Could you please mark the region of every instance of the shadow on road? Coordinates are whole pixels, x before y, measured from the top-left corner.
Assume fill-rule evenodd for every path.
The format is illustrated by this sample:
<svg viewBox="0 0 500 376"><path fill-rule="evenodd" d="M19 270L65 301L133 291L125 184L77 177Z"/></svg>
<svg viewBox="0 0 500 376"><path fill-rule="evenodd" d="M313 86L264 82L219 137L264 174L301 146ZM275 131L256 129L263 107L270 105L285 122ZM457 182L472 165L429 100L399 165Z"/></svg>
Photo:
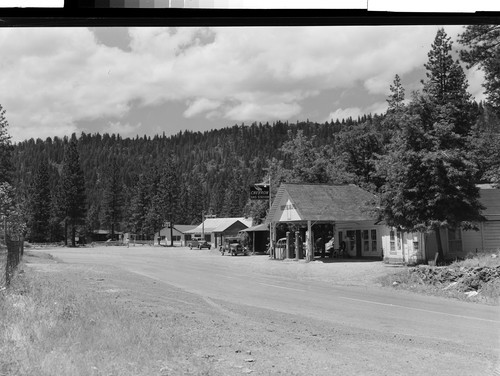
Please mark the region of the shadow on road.
<svg viewBox="0 0 500 376"><path fill-rule="evenodd" d="M314 261L325 263L367 263L380 262L383 260L380 258L327 258L315 257Z"/></svg>

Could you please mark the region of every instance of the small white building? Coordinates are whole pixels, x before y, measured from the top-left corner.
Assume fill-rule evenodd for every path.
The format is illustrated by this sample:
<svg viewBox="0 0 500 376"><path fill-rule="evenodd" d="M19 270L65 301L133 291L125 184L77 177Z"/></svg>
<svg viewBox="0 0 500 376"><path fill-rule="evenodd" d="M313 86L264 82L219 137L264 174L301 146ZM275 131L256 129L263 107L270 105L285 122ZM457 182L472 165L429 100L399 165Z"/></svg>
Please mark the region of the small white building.
<svg viewBox="0 0 500 376"><path fill-rule="evenodd" d="M238 235L239 231L246 229L252 225L252 218L236 217L234 218L206 218L203 223L190 230L186 231L186 233L199 237L205 236L205 240L212 244L215 247L223 243L224 236L234 236Z"/></svg>
<svg viewBox="0 0 500 376"><path fill-rule="evenodd" d="M169 227L165 227L155 234L154 239L156 244L160 243L162 245L170 245L172 242L176 245L185 246L190 239L191 241L191 234L188 233L189 230L196 228L196 225L186 225L174 224L172 228Z"/></svg>

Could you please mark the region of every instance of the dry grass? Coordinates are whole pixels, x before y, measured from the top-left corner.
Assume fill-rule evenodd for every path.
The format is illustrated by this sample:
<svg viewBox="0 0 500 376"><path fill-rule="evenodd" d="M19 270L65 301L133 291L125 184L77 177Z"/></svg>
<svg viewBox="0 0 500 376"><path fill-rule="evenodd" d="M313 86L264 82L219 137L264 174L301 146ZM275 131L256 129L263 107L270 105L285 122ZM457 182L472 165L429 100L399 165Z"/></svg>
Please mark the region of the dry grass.
<svg viewBox="0 0 500 376"><path fill-rule="evenodd" d="M0 375L169 375L176 374L207 375L211 373L207 366L185 355L186 347L178 333L169 331L169 327L176 324L166 318L160 321L152 320L133 311L126 310L111 299L87 289L82 289L77 279L65 280L56 274L38 273L30 271L29 273L18 274L12 282L11 288L0 293Z"/></svg>
<svg viewBox="0 0 500 376"><path fill-rule="evenodd" d="M500 265L500 248L495 251L485 252L474 254L476 253L470 253L465 260L453 262L452 266L457 267L494 267Z"/></svg>

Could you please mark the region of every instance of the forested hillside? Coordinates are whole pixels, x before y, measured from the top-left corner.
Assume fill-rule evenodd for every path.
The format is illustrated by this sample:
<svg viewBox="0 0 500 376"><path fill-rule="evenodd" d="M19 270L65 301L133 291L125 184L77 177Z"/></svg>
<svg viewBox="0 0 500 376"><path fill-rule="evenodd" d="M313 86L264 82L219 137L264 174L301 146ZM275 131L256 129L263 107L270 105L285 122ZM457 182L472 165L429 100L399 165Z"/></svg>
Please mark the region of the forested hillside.
<svg viewBox="0 0 500 376"><path fill-rule="evenodd" d="M50 191L55 194L61 172L65 146L72 140L76 142L84 177L89 213L100 213L95 219L100 218L105 198L105 188L109 178L114 175L118 180L124 211L130 204L135 191L143 182L153 180L163 174L162 169L166 162L175 163L176 179L179 189L179 211L176 223L198 223L201 219L202 210L221 216L244 215L243 211L249 195L248 186L263 180L266 173L263 168L268 167L268 160L275 158L279 160L287 159L280 149L289 132L294 135L300 130L307 136L316 135L315 147L333 144L334 136L340 130L358 123L350 119L343 122L321 124L307 123L289 124L285 123L241 125L202 133L186 131L173 136L137 137L132 139L113 134L84 134L62 138L32 139L16 144L14 148L13 161L15 168L15 185L27 194L40 163L46 160L48 165ZM224 200L231 195L231 202Z"/></svg>

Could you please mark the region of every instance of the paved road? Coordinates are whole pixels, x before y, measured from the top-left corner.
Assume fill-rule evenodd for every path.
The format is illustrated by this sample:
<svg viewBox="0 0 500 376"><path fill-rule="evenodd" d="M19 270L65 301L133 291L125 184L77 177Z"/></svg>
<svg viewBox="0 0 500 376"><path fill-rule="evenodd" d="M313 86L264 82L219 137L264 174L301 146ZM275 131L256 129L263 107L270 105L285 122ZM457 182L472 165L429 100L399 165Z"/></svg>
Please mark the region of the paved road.
<svg viewBox="0 0 500 376"><path fill-rule="evenodd" d="M327 325L349 327L371 332L404 336L433 344L433 351L449 352L456 348L478 356L480 360L490 363L486 368L492 374L500 374L498 366L500 343L500 309L496 307L412 294L404 294L377 287L341 286L319 281L303 281L271 273L267 266L278 261L267 260L266 256L238 257L221 257L212 252L182 249L139 247L131 248L110 247L106 248L65 249L51 250L50 253L68 263L82 263L110 265L172 285L204 297L286 313L295 314L308 318L322 320Z"/></svg>

